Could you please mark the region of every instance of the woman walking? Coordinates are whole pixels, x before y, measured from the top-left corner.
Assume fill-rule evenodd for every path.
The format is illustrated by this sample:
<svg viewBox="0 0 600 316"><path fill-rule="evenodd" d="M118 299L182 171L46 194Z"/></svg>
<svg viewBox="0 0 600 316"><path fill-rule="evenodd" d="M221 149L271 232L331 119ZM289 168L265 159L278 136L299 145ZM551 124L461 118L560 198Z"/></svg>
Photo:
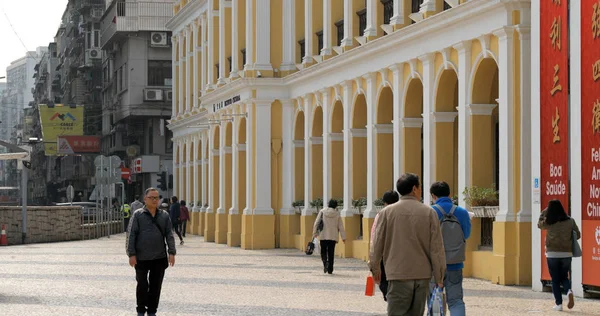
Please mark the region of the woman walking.
<svg viewBox="0 0 600 316"><path fill-rule="evenodd" d="M342 220L339 213L336 209L338 205L336 200L331 199L328 204L328 208L320 211L313 226L313 239L319 236L320 242L321 253L324 269L324 273L332 274L334 266L334 260L335 246L338 241L340 233L343 240L345 243L346 236ZM322 229L319 231L319 224L322 220Z"/></svg>
<svg viewBox="0 0 600 316"><path fill-rule="evenodd" d="M180 230L183 237L186 237L187 223L190 220L189 211L184 200L181 200L180 205L181 212L180 221Z"/></svg>
<svg viewBox="0 0 600 316"><path fill-rule="evenodd" d="M571 288L571 283L569 277L573 252L573 231L578 239L582 236L574 220L568 216L559 200L550 200L546 209L542 211L538 223L539 228L547 231L545 246L548 266L552 282L552 290L555 300L555 305L552 310L559 311L563 310L562 305L563 301L561 289L561 285L567 293L568 299L568 308L572 309L574 305L574 297Z"/></svg>

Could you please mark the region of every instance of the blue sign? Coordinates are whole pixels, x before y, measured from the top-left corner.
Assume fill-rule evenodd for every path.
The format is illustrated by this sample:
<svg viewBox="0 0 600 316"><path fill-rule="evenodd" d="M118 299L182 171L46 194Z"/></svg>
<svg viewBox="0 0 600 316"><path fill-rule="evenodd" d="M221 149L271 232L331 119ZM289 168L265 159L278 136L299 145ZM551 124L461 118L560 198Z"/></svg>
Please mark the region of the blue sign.
<svg viewBox="0 0 600 316"><path fill-rule="evenodd" d="M534 187L535 189L539 189L540 187L539 182L539 178L534 178Z"/></svg>

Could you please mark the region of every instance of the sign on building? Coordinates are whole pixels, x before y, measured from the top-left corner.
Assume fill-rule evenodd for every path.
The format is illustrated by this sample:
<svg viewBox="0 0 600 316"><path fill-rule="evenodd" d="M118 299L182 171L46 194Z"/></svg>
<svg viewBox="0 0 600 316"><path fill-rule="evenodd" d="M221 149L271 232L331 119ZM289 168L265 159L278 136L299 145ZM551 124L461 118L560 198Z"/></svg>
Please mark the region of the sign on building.
<svg viewBox="0 0 600 316"><path fill-rule="evenodd" d="M100 153L100 144L101 140L99 136L59 136L57 140L57 154L69 154L92 153Z"/></svg>
<svg viewBox="0 0 600 316"><path fill-rule="evenodd" d="M55 104L54 106L50 106L43 104L39 105L40 120L42 128L42 136L45 148L45 152L46 156L54 156L58 154L57 143L58 136L75 135L83 135L84 121L84 106L77 106L73 107L61 104Z"/></svg>
<svg viewBox="0 0 600 316"><path fill-rule="evenodd" d="M569 210L569 118L568 114L569 108L568 63L569 59L568 38L568 1L540 1L540 16L541 29L540 50L541 54L540 65L540 98L541 102L540 117L541 133L540 137L541 147L541 208L545 208L550 200L560 200L565 210ZM542 231L541 245L542 269L542 280L551 280L545 255L545 244L546 232Z"/></svg>

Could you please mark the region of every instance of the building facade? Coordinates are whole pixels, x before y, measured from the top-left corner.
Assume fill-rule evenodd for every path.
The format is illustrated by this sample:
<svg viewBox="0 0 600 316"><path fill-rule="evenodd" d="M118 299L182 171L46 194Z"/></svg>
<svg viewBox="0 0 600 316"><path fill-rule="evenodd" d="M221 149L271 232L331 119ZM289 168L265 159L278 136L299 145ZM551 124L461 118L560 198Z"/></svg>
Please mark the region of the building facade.
<svg viewBox="0 0 600 316"><path fill-rule="evenodd" d="M499 284L531 284L531 154L529 122L530 87L530 0L390 0L304 0L195 0L175 2L173 19L167 24L173 33L173 110L169 127L174 133L175 196L194 202L192 233L202 234L206 240L252 250L277 247L303 249L312 238L312 225L322 202L333 198L342 201L340 209L348 239L336 249L338 256L367 259L372 222L380 207L378 201L385 191L395 189L395 181L405 172L417 173L422 181L425 203L430 203L429 186L439 180L447 181L460 204L468 207L465 189L475 187L497 189L496 205L477 213L468 247L465 276L483 278Z"/></svg>
<svg viewBox="0 0 600 316"><path fill-rule="evenodd" d="M59 63L57 44L53 42L48 44L48 51L41 56L39 62L35 67L33 94L33 98L31 118L31 127L27 129L29 133L27 139L31 138L42 139L42 142L31 143L31 171L29 174L29 188L30 192L28 195L33 205L49 205L52 201L57 202L59 199L53 186L47 184L52 184L56 176L55 170L56 164L56 157L46 156L44 146L39 109L40 104L60 103L60 87L57 83L59 79L58 73L56 69Z"/></svg>
<svg viewBox="0 0 600 316"><path fill-rule="evenodd" d="M162 172L172 173L172 133L166 127L166 122L171 116L172 91L171 36L164 24L173 17L172 0L150 1L117 0L110 2L101 20L101 39L100 46L103 52L103 76L102 153L119 156L127 167L133 172L127 186L128 203L132 202L135 195L141 195L147 187L158 185L157 179ZM167 187L160 190L163 196L170 195Z"/></svg>
<svg viewBox="0 0 600 316"><path fill-rule="evenodd" d="M24 137L26 120L25 111L31 107L33 99L32 91L34 84L34 69L39 59L47 51L47 47L39 47L34 51L29 51L21 58L12 62L6 69L6 87L0 99L0 138L13 144L21 145L27 139ZM2 176L4 185L10 187L18 187L20 183L20 173L18 169L17 161L13 160L4 161L2 165L3 169ZM12 190L8 194L15 198L19 196L18 190ZM8 152L6 148L0 146L0 152Z"/></svg>

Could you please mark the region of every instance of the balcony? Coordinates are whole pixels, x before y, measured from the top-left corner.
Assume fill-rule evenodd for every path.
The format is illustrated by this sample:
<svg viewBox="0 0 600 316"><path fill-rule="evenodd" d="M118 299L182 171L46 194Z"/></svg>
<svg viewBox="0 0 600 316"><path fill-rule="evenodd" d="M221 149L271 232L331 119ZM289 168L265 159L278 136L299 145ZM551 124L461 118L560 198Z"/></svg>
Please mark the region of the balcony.
<svg viewBox="0 0 600 316"><path fill-rule="evenodd" d="M119 33L124 33L146 31L168 31L165 25L173 17L173 4L165 2L161 3L142 1L133 2L113 1L102 18L101 25L101 46L104 50L114 40Z"/></svg>

